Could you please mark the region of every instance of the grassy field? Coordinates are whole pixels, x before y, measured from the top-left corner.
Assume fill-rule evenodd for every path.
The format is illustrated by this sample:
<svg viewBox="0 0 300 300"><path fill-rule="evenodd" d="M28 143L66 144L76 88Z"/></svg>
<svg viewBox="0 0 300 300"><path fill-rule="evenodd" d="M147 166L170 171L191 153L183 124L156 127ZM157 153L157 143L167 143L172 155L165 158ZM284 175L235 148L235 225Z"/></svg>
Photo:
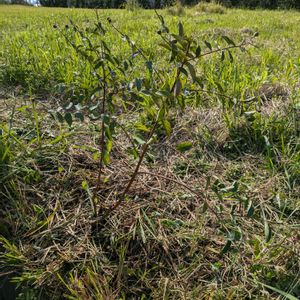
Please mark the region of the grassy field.
<svg viewBox="0 0 300 300"><path fill-rule="evenodd" d="M295 11L231 10L215 10L198 7L158 10L173 36L161 29L160 19L153 10L100 10L97 17L93 10L0 6L0 277L0 299L256 299L300 299L300 39L300 13ZM185 34L197 42L186 48L186 53L175 51L172 45L184 45ZM101 20L107 34L94 35L92 26ZM193 65L181 64L190 49L195 54L189 58ZM97 59L97 51L105 52L104 60ZM167 44L169 37L171 47L161 44L164 37ZM106 110L100 110L106 100Z"/></svg>

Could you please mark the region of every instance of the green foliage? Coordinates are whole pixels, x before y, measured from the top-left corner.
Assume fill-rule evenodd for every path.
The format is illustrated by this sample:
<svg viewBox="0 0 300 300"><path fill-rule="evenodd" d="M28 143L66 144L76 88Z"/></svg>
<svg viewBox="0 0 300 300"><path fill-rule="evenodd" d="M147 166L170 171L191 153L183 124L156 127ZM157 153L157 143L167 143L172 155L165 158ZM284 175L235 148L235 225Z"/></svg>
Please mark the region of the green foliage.
<svg viewBox="0 0 300 300"><path fill-rule="evenodd" d="M3 135L3 133L1 129L0 142L0 175L1 179L5 178L5 176L8 172L8 168L10 157L10 148L7 142L7 141Z"/></svg>
<svg viewBox="0 0 300 300"><path fill-rule="evenodd" d="M138 161L134 172L124 190L118 197L117 203L110 208L104 213L100 211L101 217L106 217L119 206L123 203L136 178L144 158L150 146L164 130L166 137L172 134L171 114L175 110L184 110L186 103L185 93L197 87L201 88L203 84L196 71L195 62L212 54L221 53L221 63L225 62L225 51L229 60L234 61L230 50L237 48L244 50L246 46L251 44L250 40L237 44L225 35L221 36L228 46L222 46L218 44L214 49L211 43L205 40L204 44L208 50L204 51L196 40L186 34L182 22L178 23L178 33L171 33L165 22L164 18L156 12L162 28L156 32L162 40L158 45L169 53L169 61L164 63L168 66L168 71L159 71L154 67L153 62L146 52L141 48L125 34L116 27L108 16L107 21L110 27L108 30L101 22L98 15L96 24L82 29L73 23L61 32L67 42L86 62L90 67L91 77L94 77L94 86L91 86L92 93L84 103L79 101L67 103L54 114L58 121L66 121L71 129L74 118L70 111L76 106L76 114L83 121L85 113L93 121L101 119L100 152L100 160L96 190L92 198L94 214L98 214L96 210L96 193L101 185L103 165L108 165L111 160L110 156L115 140L115 128L119 126L117 113L118 108L131 106L141 115L133 126L142 130L145 134L133 133L137 145L133 144L133 148L128 150ZM131 55L123 61L112 52L113 47L108 45L106 34L109 29L115 31L129 47ZM126 82L126 76L134 66L137 57L143 60L146 76L142 78L135 78L133 82ZM176 148L183 152L191 148L192 144L188 143L182 143ZM59 111L64 110L64 115Z"/></svg>

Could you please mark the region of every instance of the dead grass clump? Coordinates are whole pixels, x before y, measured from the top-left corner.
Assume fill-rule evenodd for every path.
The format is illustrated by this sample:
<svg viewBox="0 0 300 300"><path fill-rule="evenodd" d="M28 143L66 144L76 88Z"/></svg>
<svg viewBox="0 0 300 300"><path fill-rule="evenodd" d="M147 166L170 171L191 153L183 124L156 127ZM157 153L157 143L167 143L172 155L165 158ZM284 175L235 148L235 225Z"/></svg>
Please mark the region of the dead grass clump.
<svg viewBox="0 0 300 300"><path fill-rule="evenodd" d="M183 5L182 5L180 1L178 1L175 3L176 4L172 6L167 9L167 13L170 15L175 16L181 16L185 15L185 9Z"/></svg>
<svg viewBox="0 0 300 300"><path fill-rule="evenodd" d="M246 35L252 35L256 32L251 28L249 28L245 27L241 29L240 32L241 34Z"/></svg>
<svg viewBox="0 0 300 300"><path fill-rule="evenodd" d="M210 3L205 2L201 2L194 7L194 10L197 12L215 14L222 14L226 13L226 8L220 4L217 3L213 1L214 2L208 2Z"/></svg>
<svg viewBox="0 0 300 300"><path fill-rule="evenodd" d="M288 99L290 95L290 90L284 85L278 82L274 83L264 83L260 88L258 92L259 95L261 99L265 101L269 101L273 99L277 99L280 98L283 100L288 100Z"/></svg>
<svg viewBox="0 0 300 300"><path fill-rule="evenodd" d="M286 113L291 102L289 101L291 93L288 87L278 82L274 83L264 83L259 89L257 93L258 97L259 97L260 101L259 111L265 116L270 116L275 113L277 115L287 114Z"/></svg>
<svg viewBox="0 0 300 300"><path fill-rule="evenodd" d="M257 90L252 93L248 92L247 91L245 95L252 101L249 101L250 105L253 105L250 103L255 103L255 110L261 113L266 117L271 115L275 113L275 115L280 115L285 114L289 107L291 103L291 91L286 85L279 82L272 83L266 82L261 85Z"/></svg>

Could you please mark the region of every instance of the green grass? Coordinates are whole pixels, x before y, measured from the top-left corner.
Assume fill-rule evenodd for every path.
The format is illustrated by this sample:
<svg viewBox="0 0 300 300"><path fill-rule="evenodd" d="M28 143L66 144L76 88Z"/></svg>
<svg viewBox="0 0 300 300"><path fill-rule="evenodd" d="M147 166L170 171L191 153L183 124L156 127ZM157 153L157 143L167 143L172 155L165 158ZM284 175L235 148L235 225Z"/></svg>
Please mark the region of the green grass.
<svg viewBox="0 0 300 300"><path fill-rule="evenodd" d="M204 49L204 40L217 41L225 34L239 42L259 32L254 47L248 47L247 52L233 51L234 61L221 62L219 54L199 61L196 67L205 91L188 100L186 110L173 113L171 122L174 126L169 140L161 133L148 153L126 202L97 229L97 219L93 216L90 198L96 184L99 158L99 121L74 122L71 127L52 118L50 112L71 101L88 102L96 79L91 74L91 66L68 45L62 35L70 19L84 28L96 20L93 10L0 6L0 263L0 271L18 285L18 299L289 299L300 298L300 186L300 27L300 13L295 11L225 10L222 14L187 8L179 16L167 9L160 11L169 27L176 31L178 20L183 23L185 31L197 39ZM158 46L159 21L153 10L102 10L98 13L105 24L107 17L142 48L158 70L168 70L168 53ZM131 142L122 130L117 130L110 165L104 168L104 181L98 194L98 203L108 207L113 202L114 196L122 191L136 163L129 153ZM132 108L125 110L119 107L118 119L133 138L137 131L133 124L140 114ZM107 42L121 60L131 54L125 42L113 31L108 31ZM146 76L143 60L137 57L135 66L121 79L126 82ZM189 149L181 154L179 145L186 145Z"/></svg>

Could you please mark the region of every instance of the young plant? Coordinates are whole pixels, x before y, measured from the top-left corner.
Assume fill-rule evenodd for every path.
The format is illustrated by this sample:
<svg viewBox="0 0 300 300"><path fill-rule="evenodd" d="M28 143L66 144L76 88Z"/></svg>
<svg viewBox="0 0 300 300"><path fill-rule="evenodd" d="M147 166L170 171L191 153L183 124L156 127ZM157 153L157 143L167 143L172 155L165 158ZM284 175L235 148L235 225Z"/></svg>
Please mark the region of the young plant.
<svg viewBox="0 0 300 300"><path fill-rule="evenodd" d="M207 50L203 50L199 44L193 37L186 34L182 23L178 23L178 33L171 33L166 25L163 17L156 13L162 27L157 32L161 38L159 45L169 53L170 59L165 62L166 66L164 70L158 70L148 54L131 40L129 36L123 33L115 26L110 18L107 19L110 29L116 31L128 45L130 49L130 56L125 60L120 59L106 39L106 33L108 29L104 27L97 13L97 21L92 27L80 28L72 22L70 27L63 33L66 40L81 57L89 64L92 75L95 79L93 91L87 101L75 103L71 102L66 105L64 117L59 111L57 115L58 119L64 119L71 127L73 120L72 109L77 111L73 115L82 120L86 114L92 121L101 120L100 145L100 156L97 181L92 198L94 215L107 216L122 204L136 179L145 156L150 146L163 131L166 136L171 136L173 125L171 121L172 114L178 110L183 110L186 105L186 101L192 95L200 92L203 88L203 83L197 75L197 62L204 57L219 53L222 62L227 58L233 60L231 50L236 48L243 49L252 42L248 40L236 45L228 36L222 36L227 46L214 48L210 42L203 41ZM138 111L140 116L134 126L140 130L139 145L133 144L132 152L137 160L137 164L122 192L117 195L116 200L106 211L97 210L97 192L101 189L103 168L110 163L110 155L115 137L116 127L126 131L118 122L118 110L122 107L132 107L134 111ZM129 69L135 64L137 55L144 63L147 75L143 78L136 78L132 81L128 80ZM126 136L130 137L127 132Z"/></svg>

